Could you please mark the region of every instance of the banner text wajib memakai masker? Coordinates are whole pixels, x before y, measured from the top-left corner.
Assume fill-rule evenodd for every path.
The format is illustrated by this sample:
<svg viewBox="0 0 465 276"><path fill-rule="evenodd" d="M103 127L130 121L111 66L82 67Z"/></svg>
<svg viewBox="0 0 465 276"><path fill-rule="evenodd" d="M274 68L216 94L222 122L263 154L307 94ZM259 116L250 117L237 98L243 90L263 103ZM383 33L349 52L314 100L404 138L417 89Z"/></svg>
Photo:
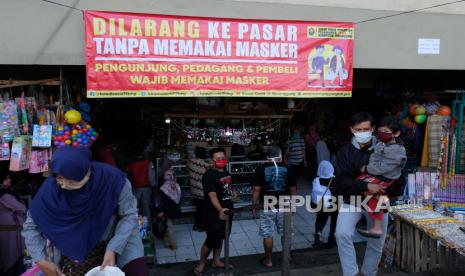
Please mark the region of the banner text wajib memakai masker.
<svg viewBox="0 0 465 276"><path fill-rule="evenodd" d="M138 97L280 97L302 98L323 97L350 97L352 89L354 23L268 20L251 20L176 16L145 14L85 11L85 20L87 87L87 96L93 98Z"/></svg>

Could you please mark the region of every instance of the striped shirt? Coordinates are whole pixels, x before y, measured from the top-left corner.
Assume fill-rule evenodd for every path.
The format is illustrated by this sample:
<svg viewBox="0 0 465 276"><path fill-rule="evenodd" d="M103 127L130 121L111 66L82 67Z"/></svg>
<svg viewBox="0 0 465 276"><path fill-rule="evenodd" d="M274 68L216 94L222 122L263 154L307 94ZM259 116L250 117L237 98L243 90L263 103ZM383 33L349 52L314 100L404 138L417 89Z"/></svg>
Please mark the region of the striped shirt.
<svg viewBox="0 0 465 276"><path fill-rule="evenodd" d="M302 164L304 160L305 148L305 143L304 139L300 138L298 139L293 139L288 141L287 145L288 151L287 149L288 155L288 163L291 165L297 165Z"/></svg>

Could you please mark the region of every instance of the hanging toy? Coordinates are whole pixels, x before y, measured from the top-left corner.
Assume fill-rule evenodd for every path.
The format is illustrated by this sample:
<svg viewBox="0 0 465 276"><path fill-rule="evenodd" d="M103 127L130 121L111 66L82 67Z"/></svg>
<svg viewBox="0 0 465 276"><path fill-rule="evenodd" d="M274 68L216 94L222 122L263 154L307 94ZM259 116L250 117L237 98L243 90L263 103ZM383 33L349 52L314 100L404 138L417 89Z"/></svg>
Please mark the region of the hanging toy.
<svg viewBox="0 0 465 276"><path fill-rule="evenodd" d="M449 116L451 115L451 111L450 107L442 105L443 106L440 106L436 113L438 115L445 116Z"/></svg>
<svg viewBox="0 0 465 276"><path fill-rule="evenodd" d="M416 115L414 119L417 124L422 124L426 122L426 120L427 116L423 114L424 115Z"/></svg>
<svg viewBox="0 0 465 276"><path fill-rule="evenodd" d="M81 113L73 109L71 109L65 113L65 119L67 123L72 124L76 124L80 122L82 117L81 118Z"/></svg>
<svg viewBox="0 0 465 276"><path fill-rule="evenodd" d="M422 105L420 105L416 107L415 112L416 115L425 115L427 111L425 107Z"/></svg>

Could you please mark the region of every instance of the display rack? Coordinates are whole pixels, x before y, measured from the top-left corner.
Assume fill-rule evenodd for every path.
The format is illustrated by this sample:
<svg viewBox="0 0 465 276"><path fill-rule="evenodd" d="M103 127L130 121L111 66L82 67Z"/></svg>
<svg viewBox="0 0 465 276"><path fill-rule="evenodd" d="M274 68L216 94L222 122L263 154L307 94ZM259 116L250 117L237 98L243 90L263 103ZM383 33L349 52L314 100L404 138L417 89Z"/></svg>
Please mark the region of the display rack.
<svg viewBox="0 0 465 276"><path fill-rule="evenodd" d="M232 161L228 163L227 170L232 175L233 185L238 194L238 200L234 206L238 208L252 204L252 186L251 184L253 176L257 167L268 162L269 161L263 160L261 161ZM195 208L193 205L193 197L190 190L189 175L185 162L181 160L180 164L174 165L172 167L175 172L177 180L180 185L182 194L181 199L181 213L187 213L194 212Z"/></svg>

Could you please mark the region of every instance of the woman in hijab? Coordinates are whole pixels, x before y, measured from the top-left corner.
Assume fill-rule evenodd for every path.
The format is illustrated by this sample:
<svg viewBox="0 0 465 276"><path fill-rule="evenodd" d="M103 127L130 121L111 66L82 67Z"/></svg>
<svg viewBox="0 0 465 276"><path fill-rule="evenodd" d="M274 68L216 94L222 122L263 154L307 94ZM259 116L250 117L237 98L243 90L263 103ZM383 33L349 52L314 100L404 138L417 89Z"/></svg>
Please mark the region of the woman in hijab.
<svg viewBox="0 0 465 276"><path fill-rule="evenodd" d="M143 257L144 253L137 223L137 203L131 191L131 185L123 172L109 165L91 161L91 154L88 148L80 147L61 147L53 154L51 167L53 175L47 178L33 200L22 232L28 250L31 256L46 276L65 275L82 275L92 268L100 265L102 270L105 266L119 266L127 275L144 276L149 274Z"/></svg>
<svg viewBox="0 0 465 276"><path fill-rule="evenodd" d="M0 268L0 275L9 276L17 275L21 274L20 265L25 246L20 234L21 226L24 222L26 218L26 206L21 201L19 197L16 193L12 177L8 173L0 187Z"/></svg>
<svg viewBox="0 0 465 276"><path fill-rule="evenodd" d="M167 169L164 174L164 182L160 189L160 203L158 207L159 210L158 217L161 218L167 219L167 226L166 233L164 238L164 242L165 246L173 250L176 250L176 243L173 230L173 219L179 217L180 210L181 189L176 180L175 174L172 169Z"/></svg>

